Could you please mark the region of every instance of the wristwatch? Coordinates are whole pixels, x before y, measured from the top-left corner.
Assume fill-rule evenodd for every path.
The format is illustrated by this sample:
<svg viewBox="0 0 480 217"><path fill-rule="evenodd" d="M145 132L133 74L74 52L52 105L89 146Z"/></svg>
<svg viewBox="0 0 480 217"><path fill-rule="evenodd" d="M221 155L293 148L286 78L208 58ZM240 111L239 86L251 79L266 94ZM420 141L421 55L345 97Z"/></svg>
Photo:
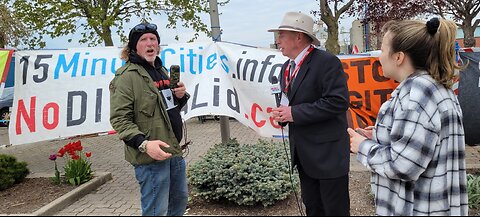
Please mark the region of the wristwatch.
<svg viewBox="0 0 480 217"><path fill-rule="evenodd" d="M143 153L147 152L147 146L148 140L144 140L138 148L139 151Z"/></svg>

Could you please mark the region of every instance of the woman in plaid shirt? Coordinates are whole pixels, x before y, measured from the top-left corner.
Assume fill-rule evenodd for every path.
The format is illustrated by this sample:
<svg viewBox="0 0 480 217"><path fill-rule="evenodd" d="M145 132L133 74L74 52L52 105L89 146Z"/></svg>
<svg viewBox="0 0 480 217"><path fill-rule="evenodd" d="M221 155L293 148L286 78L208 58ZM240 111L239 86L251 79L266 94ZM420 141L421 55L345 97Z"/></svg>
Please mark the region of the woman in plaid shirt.
<svg viewBox="0 0 480 217"><path fill-rule="evenodd" d="M351 139L351 151L357 154L357 159L372 172L372 190L375 195L376 215L468 215L468 198L466 185L464 128L463 128L461 108L456 97L451 89L455 69L459 68L455 60L455 47L456 27L455 22L434 18L427 22L409 20L388 22L382 29L385 33L382 44L380 59L385 76L400 82L389 100L382 105L374 128L358 129L348 129Z"/></svg>

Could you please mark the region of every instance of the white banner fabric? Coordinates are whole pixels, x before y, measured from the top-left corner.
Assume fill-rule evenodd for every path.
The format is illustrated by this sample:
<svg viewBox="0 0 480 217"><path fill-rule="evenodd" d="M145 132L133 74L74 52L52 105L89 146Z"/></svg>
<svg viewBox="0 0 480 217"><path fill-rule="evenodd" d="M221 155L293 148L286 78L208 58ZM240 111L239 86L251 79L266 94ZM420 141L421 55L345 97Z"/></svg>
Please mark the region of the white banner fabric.
<svg viewBox="0 0 480 217"><path fill-rule="evenodd" d="M107 132L112 130L109 120L109 83L113 78L116 70L125 63L119 58L121 49L110 47L105 48L80 48L63 50L16 51L15 92L9 132L10 143L16 145L89 134ZM282 64L288 59L276 50L243 46L226 43L197 43L175 44L163 48L160 56L168 70L171 65L180 65L181 71L180 81L184 81L191 98L181 112L185 120L202 115L222 115L232 117L249 127L264 137L281 137L281 129L271 118L271 109L275 107L275 100L271 92L271 80L274 75L278 77Z"/></svg>

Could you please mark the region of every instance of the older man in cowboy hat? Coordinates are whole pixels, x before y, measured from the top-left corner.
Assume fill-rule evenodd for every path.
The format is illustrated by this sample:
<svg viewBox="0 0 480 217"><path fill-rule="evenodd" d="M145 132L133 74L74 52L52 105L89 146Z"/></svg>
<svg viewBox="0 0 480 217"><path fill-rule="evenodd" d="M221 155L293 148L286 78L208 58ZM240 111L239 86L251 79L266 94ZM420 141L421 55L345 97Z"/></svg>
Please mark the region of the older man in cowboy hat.
<svg viewBox="0 0 480 217"><path fill-rule="evenodd" d="M280 83L283 93L283 102L289 102L273 110L273 118L284 125L289 124L289 137L291 149L292 165L297 166L301 183L302 198L305 205L307 215L335 215L344 216L349 215L349 193L348 188L349 156L349 137L345 130L347 126L346 112L349 106L349 97L346 77L340 61L336 56L324 51L317 49L312 45L319 45L319 41L313 33L313 20L310 16L300 13L290 12L285 14L281 25L276 29L268 30L272 32L278 32L277 44L282 54L290 59L283 65L280 75Z"/></svg>

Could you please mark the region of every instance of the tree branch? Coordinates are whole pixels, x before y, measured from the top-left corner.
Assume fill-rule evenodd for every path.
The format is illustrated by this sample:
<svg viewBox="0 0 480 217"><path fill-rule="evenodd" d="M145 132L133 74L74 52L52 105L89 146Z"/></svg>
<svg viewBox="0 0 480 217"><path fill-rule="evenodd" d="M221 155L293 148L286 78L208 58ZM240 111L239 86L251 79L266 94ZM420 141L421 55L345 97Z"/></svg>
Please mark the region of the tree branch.
<svg viewBox="0 0 480 217"><path fill-rule="evenodd" d="M337 14L338 14L338 17L336 17L337 21L340 17L342 13L343 14L345 12L353 5L354 1L355 0L349 0L349 2L342 7L340 9Z"/></svg>
<svg viewBox="0 0 480 217"><path fill-rule="evenodd" d="M480 19L476 19L473 25L474 28L475 26L475 28L479 26L480 24Z"/></svg>

